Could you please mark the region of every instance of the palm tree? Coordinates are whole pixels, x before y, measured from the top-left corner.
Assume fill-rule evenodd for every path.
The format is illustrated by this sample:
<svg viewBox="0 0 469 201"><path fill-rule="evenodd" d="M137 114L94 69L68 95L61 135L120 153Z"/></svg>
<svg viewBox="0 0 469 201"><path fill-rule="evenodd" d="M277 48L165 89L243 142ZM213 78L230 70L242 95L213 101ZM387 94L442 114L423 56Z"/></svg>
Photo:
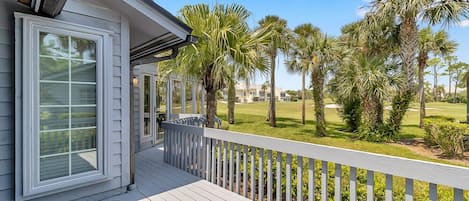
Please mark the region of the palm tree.
<svg viewBox="0 0 469 201"><path fill-rule="evenodd" d="M391 21L393 22L397 20L400 24L399 39L399 44L400 58L402 62L401 69L403 76L405 80L399 90L393 101L393 109L391 112L389 122L395 131L399 130L404 116L415 93L414 65L418 47L418 30L417 26L419 19L432 25L439 24L447 25L459 22L462 18L466 18L467 13L469 10L469 5L466 1L452 0L439 1L437 0L372 0L369 15L374 20L371 26L380 24Z"/></svg>
<svg viewBox="0 0 469 201"><path fill-rule="evenodd" d="M432 53L436 55L447 55L452 53L455 51L457 44L453 41L449 40L448 34L444 31L439 31L434 34L430 27L420 30L418 36L418 54L417 58L418 62L418 81L419 85L420 107L420 118L419 125L422 129L424 125L425 111L425 92L424 73L425 69L428 65L429 53Z"/></svg>
<svg viewBox="0 0 469 201"><path fill-rule="evenodd" d="M239 68L245 71L254 71L265 66L265 62L258 50L264 48L266 38L269 36L264 29L260 29L250 33L246 20L250 14L243 6L236 4L226 5L216 5L212 8L205 4L187 5L181 9L181 20L188 25L193 28L193 34L199 37L198 41L196 44L183 48L178 56L179 63L185 73L194 75L200 79L206 92L207 96L206 100L207 104L207 127L214 127L214 120L217 109L217 104L216 95L219 90L225 88L227 81L234 79L233 72L239 72Z"/></svg>
<svg viewBox="0 0 469 201"><path fill-rule="evenodd" d="M313 94L314 106L316 121L316 136L326 136L326 125L324 109L324 92L325 76L327 75L327 71L340 59L344 57L341 54L341 50L335 43L334 39L327 36L324 34L320 33L314 35L314 42L312 46L313 50L312 60L311 65L311 81L313 89Z"/></svg>
<svg viewBox="0 0 469 201"><path fill-rule="evenodd" d="M270 64L270 96L269 104L270 106L269 113L270 127L276 127L276 111L275 86L275 74L276 64L275 64L279 49L280 50L285 53L288 45L289 31L287 27L287 21L277 16L270 15L265 17L259 21L260 29L268 29L270 34L269 42L268 46L265 50L266 55L268 55Z"/></svg>
<svg viewBox="0 0 469 201"><path fill-rule="evenodd" d="M312 62L313 52L314 50L312 45L313 43L313 35L321 33L320 32L319 28L315 27L312 24L308 23L297 26L294 30L295 36L292 40L291 46L288 55L286 63L287 63L287 71L294 73L297 72L301 72L302 85L302 108L301 123L305 124L305 105L306 96L305 81L306 73L310 72Z"/></svg>

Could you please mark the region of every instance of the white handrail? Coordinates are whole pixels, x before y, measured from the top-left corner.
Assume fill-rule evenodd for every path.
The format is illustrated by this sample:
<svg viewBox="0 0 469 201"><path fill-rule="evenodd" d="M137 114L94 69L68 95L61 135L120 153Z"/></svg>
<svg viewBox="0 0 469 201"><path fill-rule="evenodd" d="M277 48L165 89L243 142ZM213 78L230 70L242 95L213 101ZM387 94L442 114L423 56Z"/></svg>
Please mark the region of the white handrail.
<svg viewBox="0 0 469 201"><path fill-rule="evenodd" d="M291 154L313 159L326 161L387 174L438 184L449 186L462 189L469 189L469 168L437 163L423 161L372 153L341 148L282 139L242 133L217 129L205 128L169 123L164 123L162 128L169 129L175 129L190 133L194 135L245 145Z"/></svg>

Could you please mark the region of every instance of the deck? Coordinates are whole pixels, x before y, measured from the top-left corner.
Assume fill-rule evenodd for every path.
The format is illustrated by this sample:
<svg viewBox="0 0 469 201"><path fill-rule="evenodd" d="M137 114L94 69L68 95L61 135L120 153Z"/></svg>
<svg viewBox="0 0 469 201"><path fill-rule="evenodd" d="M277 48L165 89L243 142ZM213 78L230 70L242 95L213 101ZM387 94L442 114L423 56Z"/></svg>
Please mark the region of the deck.
<svg viewBox="0 0 469 201"><path fill-rule="evenodd" d="M160 147L154 147L136 154L136 179L137 189L133 190L121 195L107 199L105 201L134 201L138 200L153 201L168 200L166 201L181 200L185 201L188 200L231 200L235 201L248 199L220 187L207 181L185 172L163 162L163 149Z"/></svg>

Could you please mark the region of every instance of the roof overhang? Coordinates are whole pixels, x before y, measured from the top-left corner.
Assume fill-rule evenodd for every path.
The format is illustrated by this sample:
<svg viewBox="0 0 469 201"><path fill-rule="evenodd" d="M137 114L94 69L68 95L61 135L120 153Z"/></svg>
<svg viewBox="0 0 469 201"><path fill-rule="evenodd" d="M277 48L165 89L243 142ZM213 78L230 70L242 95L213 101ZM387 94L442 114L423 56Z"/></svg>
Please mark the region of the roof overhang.
<svg viewBox="0 0 469 201"><path fill-rule="evenodd" d="M124 15L126 15L129 21L130 31L130 59L132 63L138 60L152 58L157 54L165 51L181 47L195 42L197 38L191 35L192 29L163 8L158 5L152 0L104 0L107 4Z"/></svg>
<svg viewBox="0 0 469 201"><path fill-rule="evenodd" d="M16 1L24 5L28 6L36 13L50 17L54 17L60 14L67 0L18 0Z"/></svg>

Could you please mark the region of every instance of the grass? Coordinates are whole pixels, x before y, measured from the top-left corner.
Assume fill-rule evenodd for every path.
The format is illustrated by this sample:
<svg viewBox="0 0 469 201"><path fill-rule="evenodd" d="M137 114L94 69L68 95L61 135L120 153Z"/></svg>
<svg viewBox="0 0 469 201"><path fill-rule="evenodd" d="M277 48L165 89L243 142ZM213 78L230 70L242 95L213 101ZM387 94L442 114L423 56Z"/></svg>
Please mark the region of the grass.
<svg viewBox="0 0 469 201"><path fill-rule="evenodd" d="M306 125L300 124L301 110L301 102L281 102L277 103L277 128L271 128L265 120L267 112L268 104L264 102L245 104L237 104L235 108L235 117L236 123L228 126L226 121L222 122L229 130L287 139L331 146L351 149L402 157L427 161L457 165L468 166L461 162L450 161L442 159L433 158L416 153L408 148L388 143L377 143L355 140L353 133L343 131L344 125L336 109L326 109L326 116L328 137L315 137L315 133L313 104L311 100L308 100L306 110ZM465 120L466 114L466 104L428 103L427 106L427 115L441 115L454 117L459 120ZM418 127L419 115L419 111L409 111L406 115L403 124L402 130L400 135L402 139L415 138L422 138L424 135L424 131ZM225 120L227 119L227 108L225 103L218 103L218 116ZM418 110L418 104L413 104L412 108ZM333 102L330 100L325 100L326 104Z"/></svg>

